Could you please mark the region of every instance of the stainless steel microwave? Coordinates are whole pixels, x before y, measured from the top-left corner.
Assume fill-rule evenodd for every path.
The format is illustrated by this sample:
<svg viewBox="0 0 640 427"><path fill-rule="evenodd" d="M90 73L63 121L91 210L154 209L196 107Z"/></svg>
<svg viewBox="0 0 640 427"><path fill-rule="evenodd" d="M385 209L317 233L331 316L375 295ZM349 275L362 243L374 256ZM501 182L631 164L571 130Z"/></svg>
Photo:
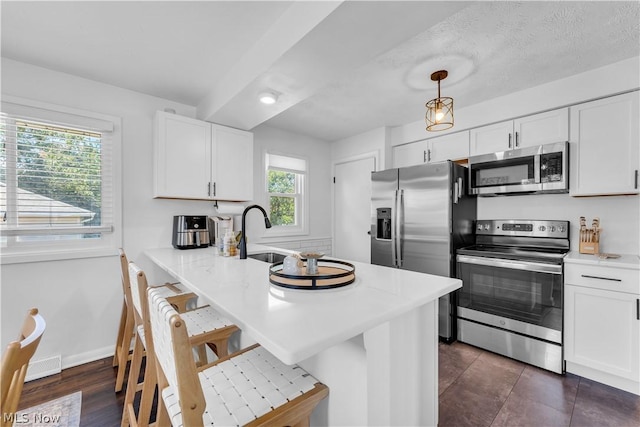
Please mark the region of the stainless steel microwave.
<svg viewBox="0 0 640 427"><path fill-rule="evenodd" d="M469 193L482 196L514 194L565 193L569 191L569 175L568 171L569 157L569 142L560 142L476 156L470 156L469 161Z"/></svg>

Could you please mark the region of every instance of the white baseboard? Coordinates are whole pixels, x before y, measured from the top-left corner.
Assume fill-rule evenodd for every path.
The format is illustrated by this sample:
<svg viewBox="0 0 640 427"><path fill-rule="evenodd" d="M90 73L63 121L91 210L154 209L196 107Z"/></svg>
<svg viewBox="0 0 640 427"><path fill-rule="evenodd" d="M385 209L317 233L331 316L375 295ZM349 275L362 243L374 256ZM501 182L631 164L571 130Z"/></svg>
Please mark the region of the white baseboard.
<svg viewBox="0 0 640 427"><path fill-rule="evenodd" d="M112 357L114 353L114 346L108 346L80 354L67 356L63 358L62 365L62 369L66 369L108 357Z"/></svg>

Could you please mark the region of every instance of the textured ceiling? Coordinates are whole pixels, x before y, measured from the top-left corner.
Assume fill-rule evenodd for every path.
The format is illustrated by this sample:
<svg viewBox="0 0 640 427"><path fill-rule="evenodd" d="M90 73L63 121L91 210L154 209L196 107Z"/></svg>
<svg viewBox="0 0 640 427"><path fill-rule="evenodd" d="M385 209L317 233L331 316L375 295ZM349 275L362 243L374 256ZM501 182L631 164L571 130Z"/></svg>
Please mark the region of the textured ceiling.
<svg viewBox="0 0 640 427"><path fill-rule="evenodd" d="M196 106L201 118L249 130L262 123L331 141L383 126L394 126L423 119L425 101L436 96L437 87L429 78L431 72L445 67L450 76L442 82L443 95L453 97L459 108L640 55L640 2L561 1L545 2L446 2L424 1L402 2L207 2L6 2L2 2L2 56ZM280 102L268 108L255 102L257 93L267 88L280 91Z"/></svg>

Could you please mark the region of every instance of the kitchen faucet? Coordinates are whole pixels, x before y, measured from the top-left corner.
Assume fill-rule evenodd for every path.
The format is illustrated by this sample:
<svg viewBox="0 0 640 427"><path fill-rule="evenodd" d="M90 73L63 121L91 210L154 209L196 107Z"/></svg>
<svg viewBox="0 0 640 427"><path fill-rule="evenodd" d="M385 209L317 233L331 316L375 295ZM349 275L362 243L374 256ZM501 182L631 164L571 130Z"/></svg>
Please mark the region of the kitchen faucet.
<svg viewBox="0 0 640 427"><path fill-rule="evenodd" d="M260 206L255 204L245 208L242 215L241 232L241 238L239 242L240 259L247 259L246 234L245 230L246 228L245 219L247 214L250 209L256 208L260 210L263 214L266 228L271 228L272 226L270 221L265 210Z"/></svg>

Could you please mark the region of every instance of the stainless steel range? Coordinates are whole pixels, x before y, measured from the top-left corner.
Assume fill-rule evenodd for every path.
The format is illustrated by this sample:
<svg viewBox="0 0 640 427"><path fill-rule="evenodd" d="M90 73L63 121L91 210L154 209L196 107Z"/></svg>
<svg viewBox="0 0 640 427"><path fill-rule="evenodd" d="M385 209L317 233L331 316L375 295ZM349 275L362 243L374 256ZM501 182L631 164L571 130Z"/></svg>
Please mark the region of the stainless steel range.
<svg viewBox="0 0 640 427"><path fill-rule="evenodd" d="M563 257L569 250L569 221L512 220L478 220L476 224L476 245L457 250L457 275L464 283L458 295L457 320L459 340L557 373L563 373L562 333L563 315Z"/></svg>

